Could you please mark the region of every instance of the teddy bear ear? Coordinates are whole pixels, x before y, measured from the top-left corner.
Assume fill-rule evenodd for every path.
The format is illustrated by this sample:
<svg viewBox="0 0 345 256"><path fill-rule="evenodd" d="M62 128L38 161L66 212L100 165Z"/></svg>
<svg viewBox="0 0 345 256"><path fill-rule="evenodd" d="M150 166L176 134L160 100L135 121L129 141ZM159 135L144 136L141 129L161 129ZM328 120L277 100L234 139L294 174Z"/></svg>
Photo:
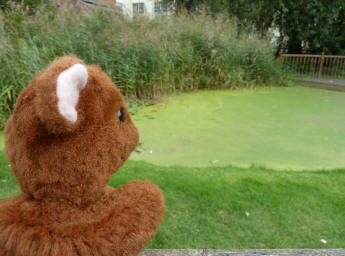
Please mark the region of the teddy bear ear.
<svg viewBox="0 0 345 256"><path fill-rule="evenodd" d="M57 79L56 93L58 100L58 110L61 115L70 122L75 123L78 118L78 113L76 109L76 106L78 102L80 93L85 87L87 83L88 79L88 73L87 69L84 65L80 64L76 64L71 67L67 69L60 74Z"/></svg>
<svg viewBox="0 0 345 256"><path fill-rule="evenodd" d="M33 81L33 87L35 91L35 96L34 101L36 113L42 123L48 131L57 134L73 132L81 123L84 117L83 112L83 107L78 105L82 91L88 82L88 69L81 60L71 57L63 57L53 63L39 74Z"/></svg>

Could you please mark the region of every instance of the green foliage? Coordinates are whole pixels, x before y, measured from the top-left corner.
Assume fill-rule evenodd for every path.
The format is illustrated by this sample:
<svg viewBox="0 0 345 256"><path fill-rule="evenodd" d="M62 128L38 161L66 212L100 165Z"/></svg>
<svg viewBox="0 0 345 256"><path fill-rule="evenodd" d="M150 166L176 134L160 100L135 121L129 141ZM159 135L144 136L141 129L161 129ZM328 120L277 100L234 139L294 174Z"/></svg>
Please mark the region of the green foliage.
<svg viewBox="0 0 345 256"><path fill-rule="evenodd" d="M281 32L283 36L288 36L289 38L286 42L282 41L283 45L287 48L289 52L300 53L304 50L310 53L340 54L345 54L345 31L343 28L345 24L345 1L337 0L331 2L325 1L312 1L302 0L304 1L295 0L291 1L285 0L280 3L279 7L279 11L274 21Z"/></svg>
<svg viewBox="0 0 345 256"><path fill-rule="evenodd" d="M267 40L259 39L254 33L245 33L240 37L236 36L236 24L222 15L216 20L206 15L183 15L154 20L140 19L129 20L114 11L96 8L55 8L51 6L42 6L31 14L19 7L0 13L0 111L4 121L12 109L18 95L36 74L56 58L66 54L76 55L89 63L100 65L128 98L144 100L154 100L163 94L202 88L230 88L269 84L281 85L285 83L286 76L273 54L274 50Z"/></svg>
<svg viewBox="0 0 345 256"><path fill-rule="evenodd" d="M49 0L0 0L0 9L2 9L3 10L12 8L14 5L15 4L21 4L21 8L22 7L30 9L34 9L39 6L43 3L47 3L51 1Z"/></svg>
<svg viewBox="0 0 345 256"><path fill-rule="evenodd" d="M263 0L255 1L233 0L201 0L177 0L177 11L185 8L191 12L199 10L205 5L213 15L227 9L230 14L235 16L240 20L239 29L248 28L248 25L255 27L260 33L265 32L270 28L275 28L279 31L281 35L279 39L278 52L282 48L286 49L291 53L299 53L303 52L333 54L345 54L345 30L343 29L345 25L345 1L341 0L328 1L320 0L315 1L303 0Z"/></svg>

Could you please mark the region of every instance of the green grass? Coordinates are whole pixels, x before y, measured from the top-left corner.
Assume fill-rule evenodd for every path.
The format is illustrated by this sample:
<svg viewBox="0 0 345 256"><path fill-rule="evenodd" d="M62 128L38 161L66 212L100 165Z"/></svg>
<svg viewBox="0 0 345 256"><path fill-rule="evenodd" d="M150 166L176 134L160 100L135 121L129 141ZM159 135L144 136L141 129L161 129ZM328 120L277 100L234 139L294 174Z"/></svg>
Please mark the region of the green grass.
<svg viewBox="0 0 345 256"><path fill-rule="evenodd" d="M128 161L125 165L111 180L111 185L116 187L132 180L149 180L160 186L166 198L167 210L163 221L153 241L149 243L148 248L215 248L219 249L260 248L332 248L345 247L345 170L305 172L267 170L259 167L243 168L238 168L230 166L224 167L195 168L181 167L165 167L157 166L138 161ZM4 198L20 192L12 175L3 151L0 155L0 198ZM325 239L328 244L322 244L321 239Z"/></svg>
<svg viewBox="0 0 345 256"><path fill-rule="evenodd" d="M225 167L194 168L180 167L161 167L131 160L118 174L113 176L111 184L116 186L134 179L151 180L162 188L166 197L167 209L165 219L155 238L149 246L153 248L214 248L221 249L244 248L333 248L345 246L345 171L341 170L330 172L298 172L290 171L278 172L255 167L244 169L229 166ZM321 244L320 239L324 239L328 241L327 245Z"/></svg>
<svg viewBox="0 0 345 256"><path fill-rule="evenodd" d="M301 170L345 168L345 110L344 106L345 98L345 93L301 87L276 87L272 88L260 88L253 90L219 91L201 91L170 97L156 105L145 107L137 112L133 119L139 129L142 145L139 152L132 155L133 160L142 160L158 165L175 165L204 167L209 166L223 166L232 165L244 167L248 167L252 164L280 170L286 169Z"/></svg>

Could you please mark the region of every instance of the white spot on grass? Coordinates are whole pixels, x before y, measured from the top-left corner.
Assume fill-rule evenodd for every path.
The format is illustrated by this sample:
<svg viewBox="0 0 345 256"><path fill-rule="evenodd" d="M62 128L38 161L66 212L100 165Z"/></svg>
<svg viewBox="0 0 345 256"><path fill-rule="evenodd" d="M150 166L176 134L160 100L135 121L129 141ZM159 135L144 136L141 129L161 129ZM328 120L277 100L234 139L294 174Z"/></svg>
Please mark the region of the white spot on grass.
<svg viewBox="0 0 345 256"><path fill-rule="evenodd" d="M319 240L324 244L327 244L327 241L324 239Z"/></svg>

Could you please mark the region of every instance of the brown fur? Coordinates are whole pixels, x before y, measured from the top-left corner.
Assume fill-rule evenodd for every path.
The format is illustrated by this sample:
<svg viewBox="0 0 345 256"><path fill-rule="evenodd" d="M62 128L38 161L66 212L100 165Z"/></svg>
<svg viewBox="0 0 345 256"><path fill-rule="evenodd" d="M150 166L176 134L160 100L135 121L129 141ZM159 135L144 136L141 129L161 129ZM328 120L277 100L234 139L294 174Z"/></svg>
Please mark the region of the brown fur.
<svg viewBox="0 0 345 256"><path fill-rule="evenodd" d="M164 210L164 199L158 187L148 182L135 181L115 189L107 186L112 174L120 168L138 143L138 133L128 114L123 98L108 76L98 66L86 66L88 71L88 81L86 87L81 91L77 107L78 119L76 123L70 123L58 112L56 90L57 77L63 71L77 63L86 64L74 57L63 57L52 63L49 67L42 71L20 95L13 113L6 126L6 148L13 172L24 194L6 200L0 203L0 256L60 256L64 255L75 256L128 256L137 255L153 236L161 220ZM120 122L117 114L121 107L124 112L126 121Z"/></svg>

